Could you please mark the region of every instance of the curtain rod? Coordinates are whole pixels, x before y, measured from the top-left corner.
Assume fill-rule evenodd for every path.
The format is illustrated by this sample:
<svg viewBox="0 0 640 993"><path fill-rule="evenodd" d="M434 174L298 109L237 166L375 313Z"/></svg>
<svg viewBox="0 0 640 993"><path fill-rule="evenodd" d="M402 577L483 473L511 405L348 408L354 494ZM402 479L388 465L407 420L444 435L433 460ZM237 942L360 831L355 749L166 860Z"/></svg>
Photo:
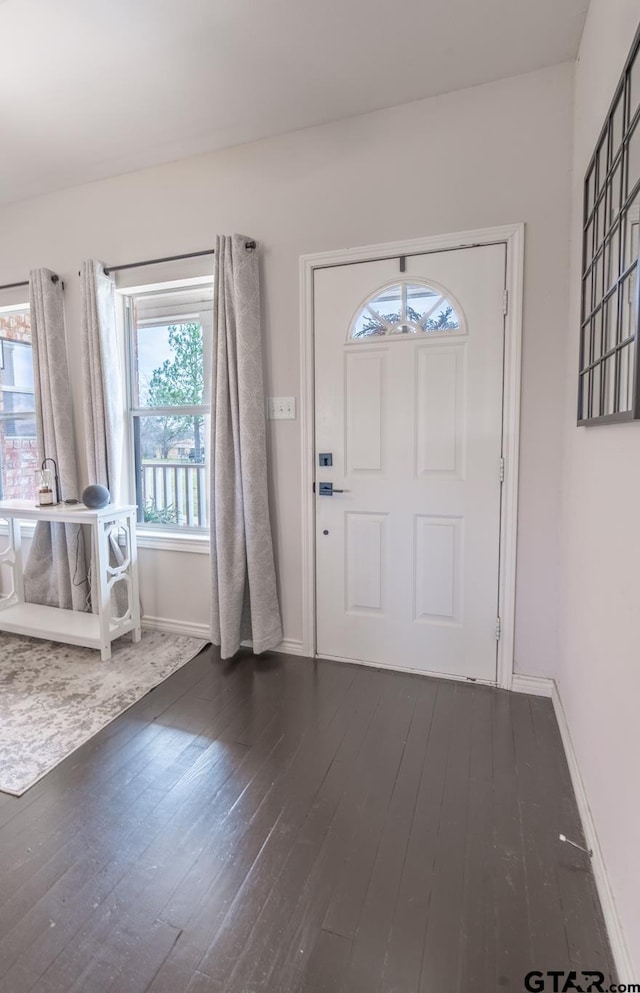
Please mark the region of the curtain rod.
<svg viewBox="0 0 640 993"><path fill-rule="evenodd" d="M30 281L26 280L9 284L0 285L0 291L23 287L30 285ZM59 281L59 276L54 273L51 277L52 282L55 284Z"/></svg>
<svg viewBox="0 0 640 993"><path fill-rule="evenodd" d="M106 275L114 272L152 265L206 256L215 254L215 249L210 249L202 251L143 261L115 266L107 266L103 269ZM244 246L248 250L254 250L256 247L256 241L247 241Z"/></svg>

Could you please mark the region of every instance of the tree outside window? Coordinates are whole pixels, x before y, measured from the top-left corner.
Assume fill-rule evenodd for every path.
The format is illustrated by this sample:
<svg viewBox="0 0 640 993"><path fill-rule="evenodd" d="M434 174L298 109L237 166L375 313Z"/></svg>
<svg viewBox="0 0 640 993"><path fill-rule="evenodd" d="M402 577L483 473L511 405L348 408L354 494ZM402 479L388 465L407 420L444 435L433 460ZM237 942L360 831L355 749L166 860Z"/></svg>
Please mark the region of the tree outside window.
<svg viewBox="0 0 640 993"><path fill-rule="evenodd" d="M128 320L131 396L130 417L135 466L136 499L140 525L206 529L207 525L207 474L205 462L207 421L209 410L205 372L210 346L212 319L212 286L208 285L144 292L128 298Z"/></svg>

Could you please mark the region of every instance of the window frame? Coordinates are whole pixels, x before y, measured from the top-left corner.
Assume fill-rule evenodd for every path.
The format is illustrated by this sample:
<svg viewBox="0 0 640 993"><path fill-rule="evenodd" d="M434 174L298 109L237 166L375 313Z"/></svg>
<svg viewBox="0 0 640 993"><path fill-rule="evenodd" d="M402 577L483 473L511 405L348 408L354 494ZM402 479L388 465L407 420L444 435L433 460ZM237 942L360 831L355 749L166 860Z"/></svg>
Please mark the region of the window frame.
<svg viewBox="0 0 640 993"><path fill-rule="evenodd" d="M379 341L423 340L456 336L463 337L468 335L468 327L465 314L460 304L455 297L447 288L432 280L423 280L413 277L400 277L383 284L372 294L370 294L360 302L350 321L347 333L346 344L352 346ZM401 327L408 327L417 323L402 317L406 310L406 291L411 288L420 288L439 295L427 318L444 303L450 305L454 311L459 322L456 328L426 328L417 326L410 332L401 331ZM377 333L358 335L354 333L358 322L365 310L380 318L385 327L387 323L384 315L371 307L384 292L400 288L402 297L400 319L382 333Z"/></svg>
<svg viewBox="0 0 640 993"><path fill-rule="evenodd" d="M0 385L0 393L30 394L33 398L33 411L22 411L0 412L0 423L31 420L36 422L35 435L8 435L12 439L38 442L37 433L37 419L35 389L35 382L31 390L26 390L22 387L8 387ZM16 303L0 305L0 318L12 315L26 314L30 316L31 308L29 300L16 299ZM4 334L0 334L0 348L1 350L5 341L12 344L29 348L33 360L33 342L31 338L28 342L19 339L9 338ZM4 469L0 458L0 499L5 499ZM4 521L0 526L0 533L6 534L8 525ZM41 463L38 455L33 471L35 472ZM33 526L24 524L27 530Z"/></svg>
<svg viewBox="0 0 640 993"><path fill-rule="evenodd" d="M175 405L164 407L141 407L136 405L135 332L132 303L137 298L183 291L190 288L209 287L213 293L213 279L210 275L135 286L117 287L117 293L121 300L121 313L125 364L125 411L127 438L127 489L138 509L137 533L139 546L168 550L208 552L209 526L145 522L141 479L138 464L135 423L143 417L164 416L202 416L205 424L205 446L208 435L211 412L211 402L195 405ZM202 323L206 392L208 383L207 370L213 345L213 328ZM209 473L205 471L205 510L209 505ZM181 320L158 319L157 327L164 327Z"/></svg>
<svg viewBox="0 0 640 993"><path fill-rule="evenodd" d="M579 343L577 413L577 426L594 426L640 420L640 253L637 249L633 258L625 256L627 238L632 243L631 231L636 228L636 240L640 231L640 158L636 177L630 177L630 147L633 139L640 140L640 93L632 114L631 99L631 77L635 70L635 86L640 91L640 26L637 31L586 170L583 183ZM628 409L621 410L622 393L621 368L627 371L626 397ZM632 308L629 333L622 337L626 307ZM610 388L613 394L612 411L605 414ZM632 298L625 293L628 283L635 280ZM609 266L618 256L613 271L617 271L616 279L610 277ZM623 355L626 350L628 355L623 367ZM614 138L616 125L621 129Z"/></svg>
<svg viewBox="0 0 640 993"><path fill-rule="evenodd" d="M26 411L6 411L0 408L0 423L5 422L33 420L35 422L36 417L35 396L35 388L28 390L21 386L6 386L0 380L0 395L22 395L31 396L33 400L32 410ZM33 358L33 343L10 338L0 333L0 370L4 370L4 350L5 342L14 347L28 348ZM13 434L8 437L27 439L37 438L37 428L33 435L23 435ZM16 313L29 312L29 306L22 308L11 308Z"/></svg>

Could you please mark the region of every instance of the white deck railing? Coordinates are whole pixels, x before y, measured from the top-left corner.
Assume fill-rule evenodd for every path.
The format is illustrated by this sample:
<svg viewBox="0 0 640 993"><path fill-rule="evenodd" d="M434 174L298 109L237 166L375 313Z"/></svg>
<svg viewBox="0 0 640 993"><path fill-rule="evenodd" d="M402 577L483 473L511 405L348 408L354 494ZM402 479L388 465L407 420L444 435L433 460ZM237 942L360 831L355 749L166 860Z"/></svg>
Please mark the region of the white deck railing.
<svg viewBox="0 0 640 993"><path fill-rule="evenodd" d="M145 510L145 520L169 524L173 522L183 526L204 527L208 526L206 502L206 478L207 466L203 464L174 461L157 462L144 460L142 464L142 503Z"/></svg>

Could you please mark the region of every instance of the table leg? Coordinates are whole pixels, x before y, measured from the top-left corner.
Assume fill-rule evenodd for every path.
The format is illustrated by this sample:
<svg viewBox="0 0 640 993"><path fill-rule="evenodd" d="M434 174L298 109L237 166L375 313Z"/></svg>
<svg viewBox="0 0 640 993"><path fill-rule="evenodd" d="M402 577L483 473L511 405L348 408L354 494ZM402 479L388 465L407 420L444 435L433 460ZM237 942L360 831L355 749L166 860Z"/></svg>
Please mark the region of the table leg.
<svg viewBox="0 0 640 993"><path fill-rule="evenodd" d="M129 516L128 524L130 548L130 569L129 569L131 581L130 587L131 591L131 613L134 624L132 635L133 642L137 644L141 639L142 634L141 627L140 604L136 531L136 517L134 513Z"/></svg>
<svg viewBox="0 0 640 993"><path fill-rule="evenodd" d="M110 620L110 595L108 581L109 549L103 520L97 520L93 528L94 536L94 580L100 631L100 643L101 657L103 661L108 661L111 657Z"/></svg>
<svg viewBox="0 0 640 993"><path fill-rule="evenodd" d="M12 568L13 591L16 603L24 603L24 585L20 521L16 518L12 518L8 520L8 536L12 555L11 570Z"/></svg>

